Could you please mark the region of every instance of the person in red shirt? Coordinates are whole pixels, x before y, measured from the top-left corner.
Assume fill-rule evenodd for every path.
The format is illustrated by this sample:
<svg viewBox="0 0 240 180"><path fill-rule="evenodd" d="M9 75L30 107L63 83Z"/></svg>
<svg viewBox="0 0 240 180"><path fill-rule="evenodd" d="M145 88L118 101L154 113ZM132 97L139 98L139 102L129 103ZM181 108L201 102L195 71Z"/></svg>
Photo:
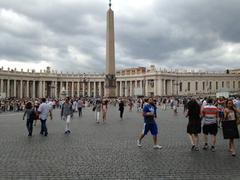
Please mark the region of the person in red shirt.
<svg viewBox="0 0 240 180"><path fill-rule="evenodd" d="M202 111L203 125L204 142L205 142L203 149L206 150L208 149L208 135L209 133L212 137L212 142L211 151L214 152L215 150L216 141L216 137L218 130L217 120L218 116L218 109L214 104L213 106L213 101L212 99L208 99L207 101L207 105L202 108Z"/></svg>

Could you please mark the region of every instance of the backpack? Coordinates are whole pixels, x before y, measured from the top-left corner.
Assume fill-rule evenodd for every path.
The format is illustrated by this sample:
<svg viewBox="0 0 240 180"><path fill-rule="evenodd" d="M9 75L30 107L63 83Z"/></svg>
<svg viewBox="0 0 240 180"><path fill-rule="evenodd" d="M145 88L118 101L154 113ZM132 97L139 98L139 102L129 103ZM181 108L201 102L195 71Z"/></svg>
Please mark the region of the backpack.
<svg viewBox="0 0 240 180"><path fill-rule="evenodd" d="M39 117L38 113L34 110L32 109L31 113L30 114L30 119L34 120L38 120L39 118Z"/></svg>

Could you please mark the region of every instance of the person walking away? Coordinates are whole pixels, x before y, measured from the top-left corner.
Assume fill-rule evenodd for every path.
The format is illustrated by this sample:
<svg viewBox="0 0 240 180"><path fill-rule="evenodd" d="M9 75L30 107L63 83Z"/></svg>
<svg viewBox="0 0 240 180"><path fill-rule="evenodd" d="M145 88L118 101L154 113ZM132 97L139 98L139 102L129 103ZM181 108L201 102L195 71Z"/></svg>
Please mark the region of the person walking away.
<svg viewBox="0 0 240 180"><path fill-rule="evenodd" d="M202 107L202 112L203 124L203 128L204 140L205 144L204 145L203 150L207 150L208 148L208 134L210 134L212 138L212 142L211 151L214 152L215 150L216 141L216 137L218 130L217 120L218 116L218 108L214 105L213 104L213 100L211 99L207 99L207 103L206 105Z"/></svg>
<svg viewBox="0 0 240 180"><path fill-rule="evenodd" d="M39 118L41 122L41 129L40 134L46 136L48 135L48 131L46 123L47 122L48 114L50 114L51 121L52 119L52 114L50 106L46 103L46 99L44 98L42 98L41 102L42 100L42 102L39 107L38 109L39 117Z"/></svg>
<svg viewBox="0 0 240 180"><path fill-rule="evenodd" d="M70 128L71 119L73 116L73 106L71 102L70 101L69 97L68 96L65 100L65 101L62 106L61 113L61 117L64 121L65 119L66 125L65 130L65 134L71 133Z"/></svg>
<svg viewBox="0 0 240 180"><path fill-rule="evenodd" d="M186 117L188 117L187 134L188 132L189 136L192 146L191 149L193 151L199 151L199 146L198 148L199 140L198 134L202 133L201 132L201 124L200 111L201 107L200 106L195 99L192 99L188 102L187 107L188 108Z"/></svg>
<svg viewBox="0 0 240 180"><path fill-rule="evenodd" d="M230 151L232 156L236 156L236 146L234 140L235 139L239 139L239 133L236 121L237 115L236 115L238 111L239 114L239 112L234 105L232 100L227 100L226 104L226 108L224 110L224 121L222 122L222 126L224 139L229 139L229 151Z"/></svg>
<svg viewBox="0 0 240 180"><path fill-rule="evenodd" d="M79 117L83 116L82 115L83 102L79 97L78 103L77 101L78 113Z"/></svg>
<svg viewBox="0 0 240 180"><path fill-rule="evenodd" d="M106 100L105 99L102 103L102 108L101 106L102 110L102 115L103 123L105 123L106 119L107 111L107 107L108 101Z"/></svg>
<svg viewBox="0 0 240 180"><path fill-rule="evenodd" d="M144 128L142 133L137 141L137 145L138 147L142 147L142 146L141 142L143 138L147 135L148 131L150 131L153 137L153 148L156 149L160 149L163 147L157 144L157 139L158 129L157 125L155 121L155 115L156 113L153 106L151 104L153 103L153 99L151 98L148 99L146 99L143 109L144 124Z"/></svg>
<svg viewBox="0 0 240 180"><path fill-rule="evenodd" d="M100 119L101 105L101 101L99 100L97 100L95 106L95 113L96 123L100 123Z"/></svg>
<svg viewBox="0 0 240 180"><path fill-rule="evenodd" d="M123 120L124 107L124 103L122 99L121 99L119 103L119 107L120 115L121 120Z"/></svg>
<svg viewBox="0 0 240 180"><path fill-rule="evenodd" d="M218 113L219 113L218 123L218 127L221 128L221 123L224 119L224 111L225 101L223 97L221 97L217 100L216 104L219 111Z"/></svg>
<svg viewBox="0 0 240 180"><path fill-rule="evenodd" d="M164 112L166 110L166 106L167 100L168 99L164 98L162 103L163 107Z"/></svg>
<svg viewBox="0 0 240 180"><path fill-rule="evenodd" d="M28 102L26 105L24 114L23 116L23 120L25 120L25 115L27 118L26 126L28 131L28 136L32 136L33 126L33 122L36 116L36 111L34 109L34 107L33 107L31 102Z"/></svg>

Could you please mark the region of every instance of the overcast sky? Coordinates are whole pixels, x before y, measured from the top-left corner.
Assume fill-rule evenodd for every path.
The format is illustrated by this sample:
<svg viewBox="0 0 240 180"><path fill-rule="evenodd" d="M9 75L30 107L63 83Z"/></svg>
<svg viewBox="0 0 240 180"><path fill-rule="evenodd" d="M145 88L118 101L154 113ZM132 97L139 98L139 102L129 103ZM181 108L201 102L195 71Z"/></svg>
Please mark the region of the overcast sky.
<svg viewBox="0 0 240 180"><path fill-rule="evenodd" d="M116 63L116 69L121 69L129 67L148 66L153 64L158 68L181 69L198 69L212 71L223 71L228 68L240 68L240 25L239 21L240 13L240 0L234 0L124 0L112 0L115 17ZM108 9L108 0L0 0L0 62L1 66L20 69L44 69L49 66L60 71L69 72L105 72L105 64L106 12Z"/></svg>

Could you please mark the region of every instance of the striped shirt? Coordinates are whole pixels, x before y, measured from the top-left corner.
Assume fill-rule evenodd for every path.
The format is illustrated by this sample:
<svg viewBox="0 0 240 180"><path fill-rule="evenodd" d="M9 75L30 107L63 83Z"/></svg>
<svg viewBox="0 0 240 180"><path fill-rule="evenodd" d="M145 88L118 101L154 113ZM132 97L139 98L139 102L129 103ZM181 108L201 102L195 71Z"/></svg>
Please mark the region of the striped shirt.
<svg viewBox="0 0 240 180"><path fill-rule="evenodd" d="M202 114L204 122L203 123L207 125L210 124L218 123L217 122L218 108L216 106L212 105L211 105L207 104L209 105L204 106L202 110Z"/></svg>

